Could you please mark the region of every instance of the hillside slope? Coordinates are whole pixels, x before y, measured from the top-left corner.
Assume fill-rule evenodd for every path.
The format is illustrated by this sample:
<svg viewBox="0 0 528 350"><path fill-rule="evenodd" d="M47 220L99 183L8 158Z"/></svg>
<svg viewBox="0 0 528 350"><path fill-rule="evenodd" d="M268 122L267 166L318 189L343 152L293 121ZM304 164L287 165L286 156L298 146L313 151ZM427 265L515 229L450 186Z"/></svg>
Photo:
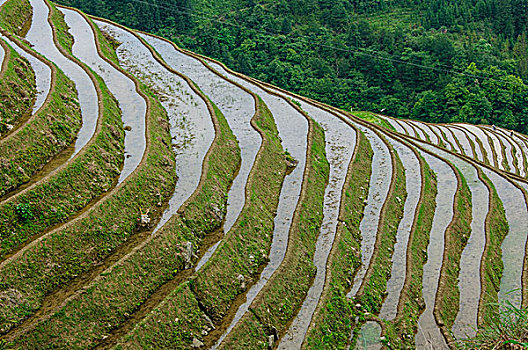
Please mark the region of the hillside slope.
<svg viewBox="0 0 528 350"><path fill-rule="evenodd" d="M463 339L496 322L499 302L524 311L528 305L528 136L496 126L449 123L437 124L365 112L350 113L239 73L210 58L188 51L165 39L43 0L8 0L0 4L3 61L2 71L29 77L25 87L10 73L16 88L9 90L9 102L21 101L20 114L28 113L28 104L46 94L46 101L26 119L19 117L20 131L0 139L0 154L12 152L11 137L28 147L41 138L54 141L66 132L72 154L43 158L46 149L36 146L33 154L43 165L27 175L23 183L6 187L0 202L0 347L27 349L54 348L82 349L93 348L334 349L338 348L447 349L465 345ZM48 65L52 73L48 91L37 88L46 76L35 61ZM23 159L0 159L12 168L23 169ZM56 109L47 106L56 99L63 99ZM20 58L19 50L35 60ZM26 32L16 29L29 22ZM519 333L511 338L526 342ZM42 114L47 123L36 123Z"/></svg>

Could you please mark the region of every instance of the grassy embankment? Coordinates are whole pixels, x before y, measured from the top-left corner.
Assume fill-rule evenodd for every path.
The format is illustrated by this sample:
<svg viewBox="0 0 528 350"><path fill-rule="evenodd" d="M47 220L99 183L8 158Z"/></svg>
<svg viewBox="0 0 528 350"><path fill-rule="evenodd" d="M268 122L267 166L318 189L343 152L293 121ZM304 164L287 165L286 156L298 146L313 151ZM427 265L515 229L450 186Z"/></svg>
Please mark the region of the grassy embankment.
<svg viewBox="0 0 528 350"><path fill-rule="evenodd" d="M394 127L388 122L374 113L373 112L365 111L352 111L351 113L355 116L374 124L384 127L390 130L395 131Z"/></svg>
<svg viewBox="0 0 528 350"><path fill-rule="evenodd" d="M462 253L467 243L472 232L471 228L472 216L472 195L465 178L458 168L456 170L459 186L455 195L455 199L454 216L452 221L445 232L444 245L444 250L439 282L435 301L434 312L435 318L439 324L444 335L449 337L451 329L454 323L460 307L460 294L458 286L458 280L460 268L460 261Z"/></svg>
<svg viewBox="0 0 528 350"><path fill-rule="evenodd" d="M385 323L385 335L392 348L399 349L410 349L414 348L414 335L417 330L418 317L425 307L422 294L423 267L427 260L427 252L434 215L430 215L435 211L436 205L437 185L436 176L422 157L419 158L422 165L423 171L422 175L424 180L423 189L424 196L420 203L418 211L418 216L411 232L407 249L407 258L406 275L404 285L402 289L398 306L398 312L396 318L392 321Z"/></svg>
<svg viewBox="0 0 528 350"><path fill-rule="evenodd" d="M28 0L7 0L0 8L0 27L14 34L24 37L30 29L32 20L32 8Z"/></svg>
<svg viewBox="0 0 528 350"><path fill-rule="evenodd" d="M378 314L381 309L392 267L392 256L397 234L399 224L403 216L403 212L407 194L406 189L406 183L405 170L399 157L392 147L389 146L393 159L392 162L393 170L391 186L387 197L382 209L376 240L369 267L358 291L351 302L355 305L361 305L352 309L352 320L357 318L357 322L352 324L353 332L357 333L366 319L365 315L372 314Z"/></svg>
<svg viewBox="0 0 528 350"><path fill-rule="evenodd" d="M482 288L479 308L478 323L479 327L476 336L470 339L456 339L457 348L466 349L505 349L522 348L522 344L526 345L528 341L528 313L526 308L519 308L507 302L503 304L497 304L503 268L501 244L509 230L502 202L498 196L494 185L483 172L479 170L479 177L484 183L490 192L489 212L486 218L486 244L484 253L481 260L481 284Z"/></svg>
<svg viewBox="0 0 528 350"><path fill-rule="evenodd" d="M314 278L316 271L313 261L317 239L320 232L323 215L323 205L325 189L329 174L329 165L326 159L324 133L321 127L314 123L312 135L312 140L309 144L310 150L307 160L308 171L305 175L305 194L293 220L288 243L288 249L281 265L269 280L254 300L249 309L221 345L221 349L248 348L259 349L268 347L268 337L273 334L277 336L284 333L300 308Z"/></svg>
<svg viewBox="0 0 528 350"><path fill-rule="evenodd" d="M358 132L359 139L357 152L349 168L341 204L340 221L337 227L336 239L329 257L327 282L317 309L314 314L311 327L307 335L307 348L324 349L330 349L343 348L347 343L351 332L352 318L352 311L351 306L346 296L357 270L361 264L360 252L361 236L359 226L364 214L365 201L368 195L369 183L371 172L373 152L369 142L362 132Z"/></svg>
<svg viewBox="0 0 528 350"><path fill-rule="evenodd" d="M481 171L479 171L479 176L490 192L489 212L486 218L486 232L487 232L485 249L481 259L481 283L482 287L481 296L479 307L478 324L481 326L492 323L498 314L498 308L496 304L498 300L498 295L500 288L500 282L503 270L502 253L501 245L509 231L509 227L504 209L503 204L498 195L495 187L491 180Z"/></svg>
<svg viewBox="0 0 528 350"><path fill-rule="evenodd" d="M52 26L54 33L54 38L59 45L56 45L70 55L73 56L73 52L72 52L74 41L73 37L68 30L70 29L64 19L64 14L57 9L54 3L46 0L46 2L50 9L49 17L49 21Z"/></svg>
<svg viewBox="0 0 528 350"><path fill-rule="evenodd" d="M109 91L101 78L90 72L95 79L98 96L102 102L100 109L101 116L93 139L88 143L83 151L61 170L51 177L3 203L0 207L0 259L25 243L34 235L59 223L65 221L84 207L95 198L112 187L115 178L120 172L120 167L124 158L124 132L120 116L121 112L115 99ZM59 12L54 9L52 19L54 25L58 23L65 29L65 24L60 16L55 15ZM66 35L64 31L58 30L56 34L59 41L72 44L72 40L59 40ZM71 53L71 46L63 49Z"/></svg>
<svg viewBox="0 0 528 350"><path fill-rule="evenodd" d="M487 321L485 325L479 328L475 337L470 339L460 340L457 344L457 349L464 349L499 350L526 349L528 346L528 308L520 308L508 302L500 304L498 308L500 311L494 314L492 318Z"/></svg>
<svg viewBox="0 0 528 350"><path fill-rule="evenodd" d="M273 233L273 208L269 208L266 215L271 225L265 228L265 232L256 236L252 234L247 237L239 232L241 224L249 223L248 210L230 232L237 234L228 234L218 252L198 273L196 278L179 286L147 317L140 323L123 339L124 344L118 348L139 348L151 346L162 348L180 348L189 347L193 340L203 339L204 335L213 328L208 316L218 322L231 306L238 293L240 301L243 292L258 276L260 266L264 261ZM299 221L294 221L295 228L291 231L298 239L290 239L296 246L308 243L312 244L317 236L322 218L322 202L328 171L328 166L324 153L324 135L322 130L317 124L309 157L309 167L307 180L312 186L307 187L307 194L301 199L304 204L300 206ZM265 170L254 169L255 174L260 178L271 171L266 163ZM162 317L171 321L161 326L156 321ZM273 198L278 199L280 187L273 189ZM313 274L313 264L306 278L310 281ZM306 277L306 268L296 272ZM262 186L261 180L255 179L255 186ZM312 264L311 258L298 256ZM251 210L262 211L259 205ZM304 279L299 279L297 283L305 283ZM216 285L214 292L209 286ZM282 297L288 298L282 293Z"/></svg>
<svg viewBox="0 0 528 350"><path fill-rule="evenodd" d="M101 201L74 221L58 230L53 231L11 259L2 267L0 275L0 296L16 295L0 312L0 331L5 333L40 308L45 296L84 272L102 264L109 255L118 247L141 229L139 224L140 214L149 211L151 217L156 218L162 213L159 204L168 199L174 188L176 177L174 170L174 154L171 148L171 139L166 112L148 89L142 84L138 84L140 90L147 100L147 147L142 161L132 174ZM95 27L97 34L97 43L101 42L103 57L112 49Z"/></svg>
<svg viewBox="0 0 528 350"><path fill-rule="evenodd" d="M2 46L5 51L5 57L7 64L5 71L0 73L0 137L4 136L17 124L25 120L32 113L32 109L35 101L36 91L35 74L29 62L3 41Z"/></svg>
<svg viewBox="0 0 528 350"><path fill-rule="evenodd" d="M15 132L0 141L0 177L4 181L0 181L0 197L25 182L51 159L57 155L73 142L82 123L75 85L56 67L39 56L50 68L52 72L50 92L42 108ZM27 1L17 0L8 0L0 10L0 26L16 32L17 25L13 30L10 26L21 18L26 19L31 17L32 8ZM6 36L26 50L31 51L27 44L20 41L6 31Z"/></svg>
<svg viewBox="0 0 528 350"><path fill-rule="evenodd" d="M72 82L58 69L55 76L56 80L47 102L31 120L30 122L18 129L16 134L11 134L0 142L0 176L3 180L0 184L0 196L14 189L23 183L29 181L30 177L40 169L50 160L73 142L81 125L81 118L76 89Z"/></svg>
<svg viewBox="0 0 528 350"><path fill-rule="evenodd" d="M151 240L104 272L89 285L84 292L76 295L63 307L28 333L16 340L16 346L27 348L39 347L43 344L54 347L85 348L93 345L114 329L123 325L127 320L160 286L174 278L188 264L192 254L185 251L190 243L194 252L206 235L220 228L226 211L227 195L240 163L240 153L236 139L220 111L214 105L214 110L218 133L206 159L206 171L199 187L184 207L163 226Z"/></svg>

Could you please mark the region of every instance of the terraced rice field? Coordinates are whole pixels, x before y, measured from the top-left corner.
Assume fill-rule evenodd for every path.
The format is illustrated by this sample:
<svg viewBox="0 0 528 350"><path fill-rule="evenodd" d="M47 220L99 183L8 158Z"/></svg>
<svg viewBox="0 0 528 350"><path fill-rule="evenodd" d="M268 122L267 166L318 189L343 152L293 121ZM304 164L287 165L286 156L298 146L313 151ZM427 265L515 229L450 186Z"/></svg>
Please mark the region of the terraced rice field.
<svg viewBox="0 0 528 350"><path fill-rule="evenodd" d="M0 0L0 196L0 348L41 349L131 348L298 349L455 348L459 340L471 335L497 312L496 302L506 300L518 306L528 306L528 136L493 126L461 124L436 125L361 112L355 115L291 93L233 71L218 62L182 49L167 40L41 0Z"/></svg>

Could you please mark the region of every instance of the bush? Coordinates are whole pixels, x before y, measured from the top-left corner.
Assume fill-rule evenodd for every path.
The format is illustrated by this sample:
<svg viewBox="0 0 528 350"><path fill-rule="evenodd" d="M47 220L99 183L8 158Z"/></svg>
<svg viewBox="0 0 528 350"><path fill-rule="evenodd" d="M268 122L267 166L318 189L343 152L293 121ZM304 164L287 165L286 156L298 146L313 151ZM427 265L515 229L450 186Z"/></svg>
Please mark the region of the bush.
<svg viewBox="0 0 528 350"><path fill-rule="evenodd" d="M18 216L22 221L27 221L33 218L33 214L31 210L31 205L28 203L21 203L16 205L15 209Z"/></svg>

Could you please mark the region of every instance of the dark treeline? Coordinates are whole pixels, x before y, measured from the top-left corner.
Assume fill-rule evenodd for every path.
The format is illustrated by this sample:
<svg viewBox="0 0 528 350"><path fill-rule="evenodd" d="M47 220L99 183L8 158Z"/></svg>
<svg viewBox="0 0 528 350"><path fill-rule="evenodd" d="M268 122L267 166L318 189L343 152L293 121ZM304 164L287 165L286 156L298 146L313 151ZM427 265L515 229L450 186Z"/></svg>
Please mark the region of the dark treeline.
<svg viewBox="0 0 528 350"><path fill-rule="evenodd" d="M108 18L134 28L149 31L171 39L187 48L220 60L236 70L287 89L345 109L384 110L385 114L400 117L410 117L432 122L463 121L473 123L495 124L528 133L528 88L524 81L528 80L528 0L237 0L59 0L64 4L75 6L89 13Z"/></svg>

